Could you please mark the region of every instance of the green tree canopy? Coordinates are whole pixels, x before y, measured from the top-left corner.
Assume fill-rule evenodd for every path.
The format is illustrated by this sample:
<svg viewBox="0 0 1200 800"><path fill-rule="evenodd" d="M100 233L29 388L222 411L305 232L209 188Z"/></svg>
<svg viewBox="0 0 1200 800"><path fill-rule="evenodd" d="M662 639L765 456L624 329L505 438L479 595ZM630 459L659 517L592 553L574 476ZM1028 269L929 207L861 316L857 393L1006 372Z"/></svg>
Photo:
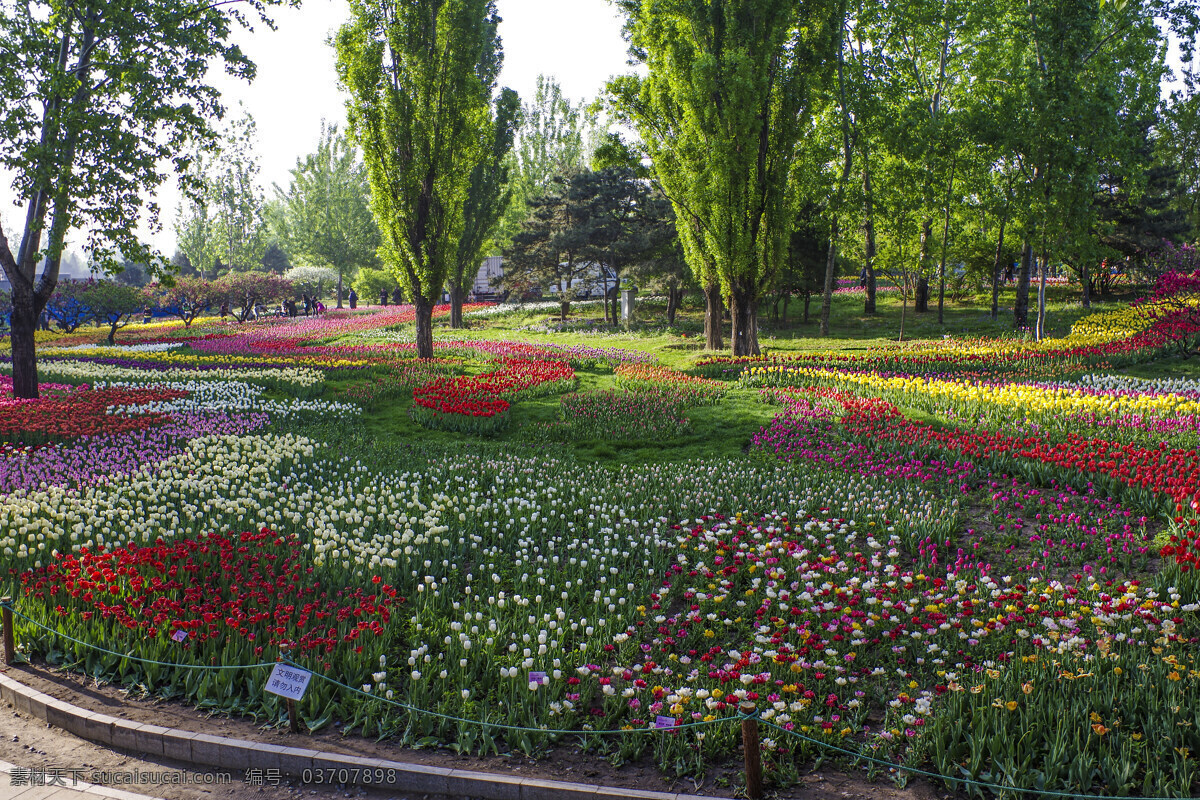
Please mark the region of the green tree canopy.
<svg viewBox="0 0 1200 800"><path fill-rule="evenodd" d="M110 345L114 344L116 331L130 323L135 314L139 314L147 307L148 301L144 292L139 288L114 281L103 280L93 282L81 293L80 300L88 308L91 319L99 325L109 327L107 340Z"/></svg>
<svg viewBox="0 0 1200 800"><path fill-rule="evenodd" d="M781 265L790 233L796 190L790 179L798 142L803 137L819 89L831 76L844 15L844 3L831 0L797 3L787 0L716 0L707 4L681 0L617 0L625 16L632 55L648 67L646 78L626 77L609 84L618 112L636 127L651 156L655 177L674 205L685 253L702 286L717 281L732 305L734 355L757 354L757 302Z"/></svg>
<svg viewBox="0 0 1200 800"><path fill-rule="evenodd" d="M547 191L528 200L530 216L505 253L504 287L519 296L529 288L547 289L559 296L561 310L560 317L564 321L570 312L570 303L575 294L587 287L594 265L583 256L588 247L585 208L572 195L572 178L557 175L549 184Z"/></svg>
<svg viewBox="0 0 1200 800"><path fill-rule="evenodd" d="M237 77L253 78L255 66L229 38L235 27L249 27L254 19L270 25L266 11L280 0L243 0L237 3L198 4L190 0L120 3L96 0L0 0L0 166L15 174L13 189L26 210L21 237L10 245L7 232L0 228L0 264L13 287L12 343L14 394L25 399L38 396L33 334L37 319L57 284L67 231L76 229L88 232L88 248L105 270L116 271L118 253L136 262L158 262L154 253L134 235L141 217L148 217L152 228L158 227L158 206L144 198L172 173L187 173L191 143L214 138L211 121L223 113L218 92L205 81L213 65Z"/></svg>
<svg viewBox="0 0 1200 800"><path fill-rule="evenodd" d="M380 234L370 210L370 187L366 169L354 147L335 125L327 126L323 123L317 150L299 160L291 171L292 179L287 191L274 186L278 201L271 215L272 224L286 251L293 259L310 266L331 268L336 274L338 308L342 306L343 282L352 278L359 268L376 265Z"/></svg>
<svg viewBox="0 0 1200 800"><path fill-rule="evenodd" d="M451 327L462 327L462 305L467 286L472 283L481 265L481 259L513 197L510 175L511 162L509 158L519 120L519 97L515 91L505 88L496 101L492 124L483 143L485 156L472 170L464 212L464 223L453 268L448 280L451 303Z"/></svg>

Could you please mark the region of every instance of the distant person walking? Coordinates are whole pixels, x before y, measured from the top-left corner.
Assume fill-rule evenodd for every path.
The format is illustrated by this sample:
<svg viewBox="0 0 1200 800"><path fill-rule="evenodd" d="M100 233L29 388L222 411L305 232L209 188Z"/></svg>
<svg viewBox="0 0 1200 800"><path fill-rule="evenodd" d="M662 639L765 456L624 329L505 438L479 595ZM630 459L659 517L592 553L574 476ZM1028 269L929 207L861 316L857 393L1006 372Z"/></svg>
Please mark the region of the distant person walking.
<svg viewBox="0 0 1200 800"><path fill-rule="evenodd" d="M306 292L302 297L304 306L304 312L305 316L310 316L312 311L312 300Z"/></svg>
<svg viewBox="0 0 1200 800"><path fill-rule="evenodd" d="M381 306L388 306L388 293L386 289L381 290L380 302Z"/></svg>
<svg viewBox="0 0 1200 800"><path fill-rule="evenodd" d="M402 295L401 291L398 286L392 293L392 298L393 304L398 305L402 304Z"/></svg>
<svg viewBox="0 0 1200 800"><path fill-rule="evenodd" d="M358 296L353 288L349 289L348 297L349 305L352 310L357 308L357 304Z"/></svg>

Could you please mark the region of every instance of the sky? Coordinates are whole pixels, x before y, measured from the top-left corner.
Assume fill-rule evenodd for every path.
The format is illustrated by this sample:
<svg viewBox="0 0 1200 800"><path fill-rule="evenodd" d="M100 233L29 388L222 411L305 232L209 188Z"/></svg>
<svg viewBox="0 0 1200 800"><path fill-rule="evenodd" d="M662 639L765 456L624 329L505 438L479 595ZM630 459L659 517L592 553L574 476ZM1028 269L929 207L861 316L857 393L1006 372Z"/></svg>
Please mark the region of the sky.
<svg viewBox="0 0 1200 800"><path fill-rule="evenodd" d="M252 111L257 124L262 186L272 197L272 183L286 188L297 159L316 148L322 120L344 124L344 97L337 88L333 49L326 43L330 35L349 15L345 0L304 0L301 7L275 10L276 30L239 31L237 41L259 68L254 83L231 79L222 73L210 73L232 116L240 113L239 102ZM611 76L631 71L617 11L608 0L497 0L505 59L499 83L517 90L523 99L532 99L538 74L554 75L567 95L576 101L595 98ZM162 210L162 229L154 234L143 223L138 234L170 257L176 248L173 223L180 196L173 180L160 188L155 196ZM9 203L11 177L0 173L0 209L8 230L24 215ZM1178 52L1172 52L1169 63L1178 68ZM77 236L70 243L76 249L82 237Z"/></svg>
<svg viewBox="0 0 1200 800"><path fill-rule="evenodd" d="M256 121L263 188L272 196L275 182L286 190L296 159L316 149L323 119L345 125L345 97L337 88L333 49L326 42L333 31L349 16L345 0L304 0L301 7L275 10L276 31L260 27L252 33L243 31L235 39L259 68L254 83L231 79L222 73L210 73L213 85L221 90L229 115L240 115L239 102L251 111ZM523 99L532 99L538 74L554 75L566 95L577 101L597 97L609 77L630 71L617 10L606 0L497 0L504 59L499 85L516 89ZM143 224L138 234L171 257L176 243L172 224L180 196L173 181L159 189L156 198L162 210L162 230L155 235ZM22 214L9 204L11 179L0 174L0 203L8 229Z"/></svg>

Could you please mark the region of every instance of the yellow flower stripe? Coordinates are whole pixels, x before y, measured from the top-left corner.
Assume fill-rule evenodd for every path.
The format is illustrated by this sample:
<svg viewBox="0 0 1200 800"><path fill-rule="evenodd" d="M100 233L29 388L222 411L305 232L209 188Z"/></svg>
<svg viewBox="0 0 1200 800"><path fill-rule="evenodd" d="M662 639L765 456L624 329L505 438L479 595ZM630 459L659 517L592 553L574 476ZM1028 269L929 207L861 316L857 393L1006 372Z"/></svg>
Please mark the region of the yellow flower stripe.
<svg viewBox="0 0 1200 800"><path fill-rule="evenodd" d="M259 356L240 356L224 354L196 353L179 353L171 351L139 352L126 349L96 346L91 348L66 349L59 347L49 347L38 352L42 356L53 356L75 358L117 358L129 361L143 361L158 364L168 364L184 368L205 365L254 366L267 362L293 363L298 366L345 367L370 366L378 361L367 358L343 358L318 354L295 355L278 353Z"/></svg>
<svg viewBox="0 0 1200 800"><path fill-rule="evenodd" d="M802 367L769 366L750 368L746 376L749 382L775 374L794 376L797 384L812 384L837 388L866 390L876 394L903 394L905 404L936 405L940 401L976 409L980 406L990 406L1021 414L1054 415L1094 414L1108 416L1131 414L1158 417L1200 415L1200 401L1174 394L1097 395L1074 388L1015 383L999 385L985 385L974 381L913 377L884 377L871 373L842 373L830 370Z"/></svg>

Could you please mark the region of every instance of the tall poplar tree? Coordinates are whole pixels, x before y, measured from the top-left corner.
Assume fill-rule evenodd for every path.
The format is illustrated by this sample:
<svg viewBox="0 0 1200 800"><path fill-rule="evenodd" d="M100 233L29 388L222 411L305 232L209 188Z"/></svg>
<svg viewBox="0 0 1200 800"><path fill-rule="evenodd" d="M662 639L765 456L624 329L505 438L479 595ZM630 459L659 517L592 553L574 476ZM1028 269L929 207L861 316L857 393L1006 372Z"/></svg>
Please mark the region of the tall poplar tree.
<svg viewBox="0 0 1200 800"><path fill-rule="evenodd" d="M339 77L350 96L348 107L350 131L362 149L371 185L372 209L382 236L380 252L385 265L403 282L416 307L416 343L419 358L433 357L432 312L456 259L464 225L464 211L474 167L487 156L483 143L491 126L490 101L503 56L497 32L499 20L493 0L413 0L399 4L380 0L351 0L351 19L335 36Z"/></svg>
<svg viewBox="0 0 1200 800"><path fill-rule="evenodd" d="M709 0L617 0L625 15L632 56L648 66L646 78L621 78L611 85L616 107L637 128L651 158L656 178L675 208L685 254L702 285L710 290L714 277L730 303L732 322L732 350L735 355L758 354L757 304L786 256L797 192L790 179L799 141L806 131L814 96L831 75L845 10L844 0Z"/></svg>

